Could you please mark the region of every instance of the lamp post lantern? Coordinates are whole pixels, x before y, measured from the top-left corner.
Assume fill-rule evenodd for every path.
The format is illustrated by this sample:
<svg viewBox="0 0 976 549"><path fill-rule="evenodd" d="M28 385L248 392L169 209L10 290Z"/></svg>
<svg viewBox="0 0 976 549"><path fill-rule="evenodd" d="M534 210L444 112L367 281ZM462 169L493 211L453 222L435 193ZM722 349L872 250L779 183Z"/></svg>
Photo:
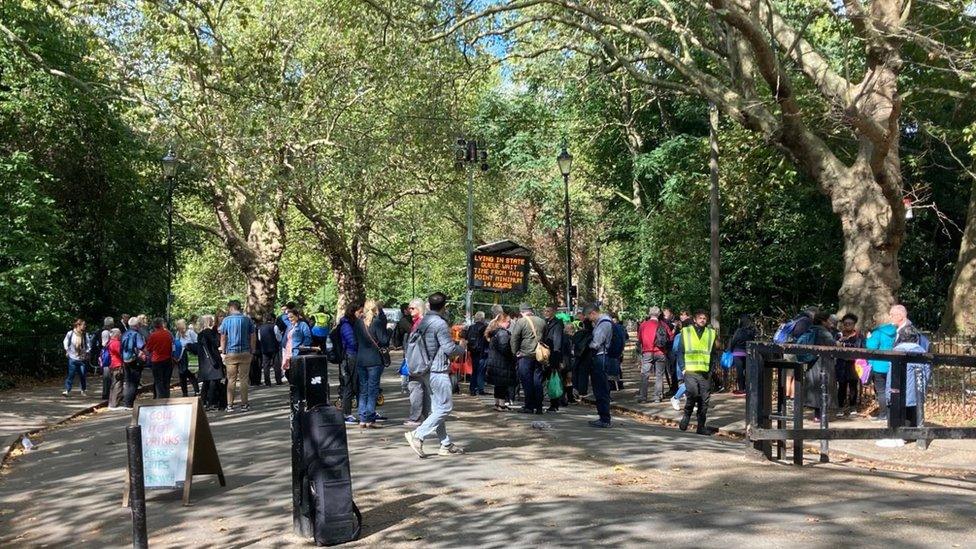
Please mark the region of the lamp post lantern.
<svg viewBox="0 0 976 549"><path fill-rule="evenodd" d="M164 178L167 184L167 269L165 318L168 326L170 326L171 317L172 295L173 251L173 233L172 229L173 221L173 194L174 180L178 165L178 159L170 148L167 153L161 160L162 170Z"/></svg>
<svg viewBox="0 0 976 549"><path fill-rule="evenodd" d="M572 269L571 246L571 224L569 198L569 176L571 172L573 157L567 150L565 144L556 160L564 181L564 193L566 248L566 304L567 310L571 315L573 311L572 300Z"/></svg>
<svg viewBox="0 0 976 549"><path fill-rule="evenodd" d="M466 169L467 173L466 251L467 257L465 304L465 325L470 325L473 321L473 289L472 285L473 271L473 224L474 202L473 190L474 172L479 169L483 172L489 171L488 154L485 144L476 140L459 137L456 142L455 153L455 164L460 169Z"/></svg>

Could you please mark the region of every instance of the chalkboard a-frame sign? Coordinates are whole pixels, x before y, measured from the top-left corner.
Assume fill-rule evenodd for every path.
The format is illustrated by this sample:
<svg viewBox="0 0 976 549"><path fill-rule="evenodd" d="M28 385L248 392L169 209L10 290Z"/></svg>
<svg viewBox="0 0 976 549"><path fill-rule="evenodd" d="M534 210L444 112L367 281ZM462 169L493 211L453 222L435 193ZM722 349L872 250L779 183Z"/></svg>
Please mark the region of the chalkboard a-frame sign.
<svg viewBox="0 0 976 549"><path fill-rule="evenodd" d="M226 484L206 414L198 397L161 399L136 404L133 413L132 424L141 426L144 479L145 489L183 489L183 505L188 505L193 475L216 474L222 487ZM128 506L129 488L127 473L123 498L123 506Z"/></svg>

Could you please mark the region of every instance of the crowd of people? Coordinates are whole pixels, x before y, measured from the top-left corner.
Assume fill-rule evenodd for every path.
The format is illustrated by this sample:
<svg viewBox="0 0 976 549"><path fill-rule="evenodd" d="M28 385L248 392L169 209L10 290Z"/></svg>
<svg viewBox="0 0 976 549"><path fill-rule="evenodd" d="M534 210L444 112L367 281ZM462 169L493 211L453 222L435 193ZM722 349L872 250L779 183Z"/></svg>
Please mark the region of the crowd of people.
<svg viewBox="0 0 976 549"><path fill-rule="evenodd" d="M458 357L463 355L470 366L469 395L484 395L491 384L495 412L555 413L591 394L599 416L588 424L596 428L611 428L612 393L623 389L622 361L629 332L617 316L603 312L598 304L583 305L575 318L551 305L543 308L541 317L528 302L513 310L495 304L488 320L484 312L476 313L470 326L451 328L444 294L438 293L400 305L402 315L391 331L381 301L367 300L350 302L335 326L323 307L306 317L293 302L282 307L280 316L254 320L244 314L237 300L228 301L227 311L174 322L172 333L163 318L123 315L119 324L110 316L96 334L87 334L85 322L78 318L62 342L69 364L62 395L69 396L77 376L85 396L87 364L95 364L103 376L102 396L112 409L131 409L145 368L152 372L154 398L169 398L175 369L183 396L200 395L207 410L248 411L250 386L282 384L293 359L301 353L337 351L339 398L336 404L348 424L374 430L387 419L376 411L381 398L380 378L391 362L390 349L404 349L399 371L411 407L405 421L407 443L423 458L423 440L436 436L443 456L464 452L449 439L445 423L455 394L460 392ZM640 366L635 395L638 403L669 401L674 410L683 411L678 428L688 430L694 415L697 433L704 434L712 389L745 395L747 342L757 340L757 329L750 315L742 315L724 346L705 311L674 311L654 306L636 327L635 351ZM927 341L912 324L903 305L896 305L890 310L890 321L863 333L854 314L837 317L810 307L781 326L773 341L884 350L927 351ZM857 414L867 382L879 404L878 421L886 421L890 390L890 364L884 361L825 360L802 354L785 357L807 364L804 405L813 409L814 421L820 421L824 408L844 415ZM915 425L915 376L910 371L907 404L908 423ZM793 412L793 385L788 373L784 384L787 415ZM829 402L824 404L820 383L822 369L829 386ZM189 368L191 354L197 357L198 371Z"/></svg>
<svg viewBox="0 0 976 549"><path fill-rule="evenodd" d="M305 319L293 302L283 306L279 316L256 319L245 315L238 300L230 300L226 310L191 318L175 320L170 328L164 319L156 318L150 322L147 316L123 314L118 322L112 317L106 317L99 331L87 334L84 319L77 319L62 343L69 362L62 395L69 398L78 378L81 396L87 396L87 372L93 368L103 379L101 397L113 411L132 409L145 370L151 371L153 398L170 398L174 371L178 376L182 396L200 396L207 411L250 411L249 390L253 386L265 385L281 385L290 360L303 347L312 347L315 319ZM326 315L319 318L318 334L330 322ZM190 367L190 356L196 356L198 368L195 373Z"/></svg>

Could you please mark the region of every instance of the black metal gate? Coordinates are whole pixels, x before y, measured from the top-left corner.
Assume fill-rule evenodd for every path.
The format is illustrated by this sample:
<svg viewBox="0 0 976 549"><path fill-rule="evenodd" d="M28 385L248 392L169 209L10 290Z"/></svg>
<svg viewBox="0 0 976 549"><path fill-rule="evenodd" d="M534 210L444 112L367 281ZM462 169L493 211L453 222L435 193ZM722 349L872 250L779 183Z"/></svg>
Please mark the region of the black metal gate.
<svg viewBox="0 0 976 549"><path fill-rule="evenodd" d="M925 379L922 369L914 367L916 394L916 425L906 425L906 373L910 364L946 365L976 369L976 356L917 353L789 344L782 345L752 342L748 346L747 374L746 435L755 451L761 452L767 459L772 460L775 441L776 459L783 459L787 440L793 440L793 464L802 465L804 440L820 440L820 462L829 462L829 440L844 439L895 439L916 440L919 447L925 449L933 439L961 439L976 438L976 427L925 427ZM819 428L804 428L804 395L806 387L805 371L809 365L782 357L793 354L815 355L818 359L883 360L891 363L891 384L888 423L884 428L830 428L829 404L833 388L828 383L826 368L820 368L820 402L824 403ZM785 397L785 374L788 370L793 372L794 394L793 414L787 415ZM778 371L775 386L773 372ZM774 406L774 388L777 398Z"/></svg>

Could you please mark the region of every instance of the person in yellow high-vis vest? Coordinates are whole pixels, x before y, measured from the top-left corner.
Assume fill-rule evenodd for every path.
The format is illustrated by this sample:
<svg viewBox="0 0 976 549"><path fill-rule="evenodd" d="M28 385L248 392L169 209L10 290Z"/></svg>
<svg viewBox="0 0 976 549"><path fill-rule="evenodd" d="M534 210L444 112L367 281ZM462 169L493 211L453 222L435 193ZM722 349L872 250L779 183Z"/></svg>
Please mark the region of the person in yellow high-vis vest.
<svg viewBox="0 0 976 549"><path fill-rule="evenodd" d="M681 330L681 344L680 351L683 355L685 384L687 391L687 398L683 416L678 427L683 431L687 430L696 403L698 407L697 418L697 434L706 434L705 425L707 412L710 396L710 372L712 351L719 348L719 342L715 330L708 325L709 318L706 312L699 310L694 315L693 324L685 327Z"/></svg>

